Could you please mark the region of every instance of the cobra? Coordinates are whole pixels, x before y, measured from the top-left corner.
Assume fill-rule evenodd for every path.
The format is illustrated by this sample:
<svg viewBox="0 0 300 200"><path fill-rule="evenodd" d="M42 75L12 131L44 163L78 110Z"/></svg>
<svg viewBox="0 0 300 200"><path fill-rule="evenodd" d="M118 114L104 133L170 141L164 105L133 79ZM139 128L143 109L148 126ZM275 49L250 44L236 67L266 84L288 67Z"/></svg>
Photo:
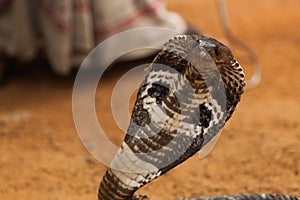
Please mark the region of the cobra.
<svg viewBox="0 0 300 200"><path fill-rule="evenodd" d="M134 194L138 189L182 163L201 149L205 148L220 131L234 112L243 92L245 84L243 69L236 60L228 47L212 38L198 35L180 35L171 39L166 43L150 65L147 74L138 91L127 133L119 150L104 175L99 187L98 200L148 200L147 196ZM281 195L263 194L255 194L247 195L216 196L185 199L190 200L253 199L257 200L270 199L299 199L298 197Z"/></svg>

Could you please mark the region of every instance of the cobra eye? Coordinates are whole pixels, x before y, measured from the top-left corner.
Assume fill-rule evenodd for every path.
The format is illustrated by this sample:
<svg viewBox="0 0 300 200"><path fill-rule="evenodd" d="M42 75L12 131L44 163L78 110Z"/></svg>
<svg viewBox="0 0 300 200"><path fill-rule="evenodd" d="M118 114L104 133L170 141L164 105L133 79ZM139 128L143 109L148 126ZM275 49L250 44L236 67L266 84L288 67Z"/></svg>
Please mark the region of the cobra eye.
<svg viewBox="0 0 300 200"><path fill-rule="evenodd" d="M218 56L220 53L220 51L218 47L215 47L214 50L215 55Z"/></svg>

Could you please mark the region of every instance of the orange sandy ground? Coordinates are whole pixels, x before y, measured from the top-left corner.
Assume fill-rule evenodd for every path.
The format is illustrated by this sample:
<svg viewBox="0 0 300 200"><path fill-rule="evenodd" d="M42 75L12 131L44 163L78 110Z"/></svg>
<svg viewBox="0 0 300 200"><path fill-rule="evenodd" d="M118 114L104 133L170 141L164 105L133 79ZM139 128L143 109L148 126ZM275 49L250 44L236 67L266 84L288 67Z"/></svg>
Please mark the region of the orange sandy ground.
<svg viewBox="0 0 300 200"><path fill-rule="evenodd" d="M171 199L184 196L242 193L283 193L300 195L300 106L300 67L300 23L300 0L227 0L233 32L256 52L263 67L263 76L261 84L256 88L245 93L236 112L223 131L220 139L214 150L203 161L195 156L162 177L154 181L138 192L147 194L153 199ZM4 87L0 87L0 200L17 199L44 200L96 199L98 183L106 168L91 156L80 142L73 123L71 105L73 79L59 77L43 70L34 70L22 76L16 76ZM212 36L226 42L220 26L214 1L210 0L168 0L168 7L182 15L189 23L202 30L204 34ZM99 116L106 116L102 124L105 130L112 130L116 135L109 137L118 145L123 137L112 121L108 98L112 83L116 79L112 77L103 81L103 92L97 95L96 102L103 102L97 108ZM252 69L246 66L245 70L250 74ZM238 56L239 49L233 49Z"/></svg>

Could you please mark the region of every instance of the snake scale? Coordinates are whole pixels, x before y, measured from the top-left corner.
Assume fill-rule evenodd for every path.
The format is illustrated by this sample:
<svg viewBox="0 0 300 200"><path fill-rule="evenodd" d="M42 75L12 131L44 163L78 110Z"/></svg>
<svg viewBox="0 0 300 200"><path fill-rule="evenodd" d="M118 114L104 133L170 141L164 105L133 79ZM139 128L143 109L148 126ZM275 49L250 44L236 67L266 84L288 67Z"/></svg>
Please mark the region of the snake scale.
<svg viewBox="0 0 300 200"><path fill-rule="evenodd" d="M104 175L99 187L98 200L148 200L147 196L134 194L137 190L154 179L160 176L187 159L203 148L218 134L233 113L241 97L245 85L244 74L242 68L233 56L229 48L212 38L198 35L178 35L168 41L150 64L148 73L139 88L136 101L134 105L128 130L121 147ZM239 195L232 195L192 198L183 198L182 200L268 200L274 199L283 200L300 200L300 198L295 196L264 194L243 194Z"/></svg>

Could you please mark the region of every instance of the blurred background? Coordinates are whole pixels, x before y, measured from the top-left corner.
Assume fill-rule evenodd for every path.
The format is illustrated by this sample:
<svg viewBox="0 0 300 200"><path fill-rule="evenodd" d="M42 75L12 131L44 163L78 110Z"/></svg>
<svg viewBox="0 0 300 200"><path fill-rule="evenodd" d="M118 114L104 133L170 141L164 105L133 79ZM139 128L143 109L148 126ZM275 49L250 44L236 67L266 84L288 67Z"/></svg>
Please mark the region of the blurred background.
<svg viewBox="0 0 300 200"><path fill-rule="evenodd" d="M176 197L241 193L285 193L300 196L300 105L300 70L298 66L300 62L300 15L299 10L300 0L225 0L232 32L256 54L262 67L262 80L256 88L246 91L237 110L225 127L215 149L204 159L200 159L196 156L143 188L139 193L145 193L153 199L172 199ZM76 132L72 116L72 92L76 69L68 73L58 73L47 59L47 54L41 52L36 60L28 60L2 57L1 62L7 65L0 70L9 70L9 77L0 85L0 199L44 199L48 200L65 199L96 199L98 184L106 168L86 151ZM215 1L207 0L166 0L166 8L180 15L184 21L205 35L213 37L231 46L233 51L240 63L245 65L246 77L250 77L252 73L251 64L240 49L230 44L223 32ZM110 97L114 84L123 71L139 63L141 61L117 63L116 67L109 71L98 87L102 90L96 94L96 109L104 130L112 134L107 136L118 146L125 136L114 123L110 109ZM0 32L10 24L1 23ZM185 26L178 24L177 28L185 31ZM15 30L22 29L21 25L16 24ZM0 5L1 15L5 12ZM79 53L86 55L87 51Z"/></svg>

